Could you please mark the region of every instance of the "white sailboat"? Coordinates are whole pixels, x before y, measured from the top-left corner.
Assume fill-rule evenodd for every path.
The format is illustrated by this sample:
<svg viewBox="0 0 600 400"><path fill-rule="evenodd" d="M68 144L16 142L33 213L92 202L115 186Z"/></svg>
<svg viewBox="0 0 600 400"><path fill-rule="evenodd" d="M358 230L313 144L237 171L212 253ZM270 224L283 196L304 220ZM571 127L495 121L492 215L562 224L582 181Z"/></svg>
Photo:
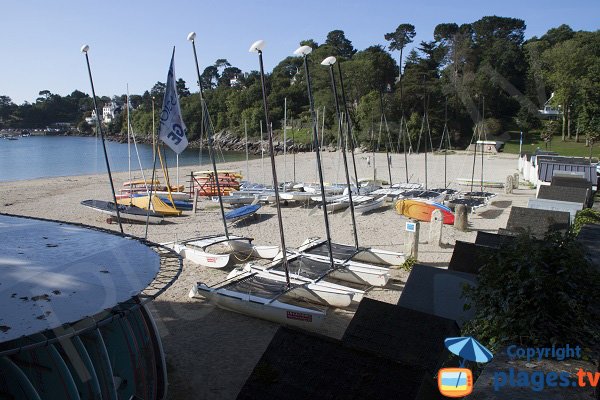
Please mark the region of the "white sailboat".
<svg viewBox="0 0 600 400"><path fill-rule="evenodd" d="M327 216L327 206L323 195L323 206L325 210L325 223L327 239L309 238L298 250L305 254L313 256L328 256L332 266L336 263L342 262L344 263L360 261L366 263L387 266L396 266L405 263L405 255L401 253L369 248L364 248L359 246L354 215L355 207L353 203L352 190L345 153L346 144L342 143L342 153L344 157L344 166L346 178L346 185L348 192L354 233L355 245L340 244L331 242ZM341 113L339 107L337 92L333 70L333 65L336 61L335 57L327 57L321 64L329 67L334 99L336 103L336 110L339 124L341 124ZM309 101L312 110L314 110L310 85L310 76L308 71L307 56L313 50L306 46L302 46L295 53L304 56ZM342 90L342 97L346 113L348 115L347 107L340 64L338 62L339 77ZM323 180L318 147L318 141L316 145L317 163L321 185ZM347 117L348 127L346 131L348 138L347 143L351 142L351 123ZM386 271L385 267L369 266L373 268L381 268ZM313 133L315 133L315 123L313 119ZM365 265L361 265L356 268L365 268ZM378 199L383 203L383 197Z"/></svg>
<svg viewBox="0 0 600 400"><path fill-rule="evenodd" d="M194 285L190 291L189 297L194 298L200 296L209 300L219 307L224 309L267 320L284 325L289 325L303 328L320 326L327 312L320 307L306 305L300 306L293 304L290 300L286 301L285 296L296 290L303 290L304 294L310 294L310 290L306 288L309 284L294 284L290 285L254 274L249 274L248 276L238 277L211 287L201 283Z"/></svg>

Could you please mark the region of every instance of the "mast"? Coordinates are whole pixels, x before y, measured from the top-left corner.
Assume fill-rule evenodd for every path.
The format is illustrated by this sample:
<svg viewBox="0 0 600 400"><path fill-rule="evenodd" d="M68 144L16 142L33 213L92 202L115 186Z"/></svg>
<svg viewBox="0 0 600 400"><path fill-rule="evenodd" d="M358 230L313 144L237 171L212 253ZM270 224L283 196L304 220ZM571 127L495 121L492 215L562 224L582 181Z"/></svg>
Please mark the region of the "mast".
<svg viewBox="0 0 600 400"><path fill-rule="evenodd" d="M264 163L264 155L263 136L263 129L262 120L263 119L259 120L260 128L260 137L261 157L261 165L262 181L263 185L265 182Z"/></svg>
<svg viewBox="0 0 600 400"><path fill-rule="evenodd" d="M285 97L284 100L284 127L283 131L284 137L284 146L283 144L284 152L284 183L283 188L284 192L286 191L287 173L287 97Z"/></svg>
<svg viewBox="0 0 600 400"><path fill-rule="evenodd" d="M349 143L350 147L354 173L355 181L357 188L357 194L360 195L360 189L358 179L356 164L354 151L355 149L354 143L352 135L350 115L348 109L346 96L343 81L343 76L341 68L341 63L337 63L339 75L342 100L344 106L344 110L346 117L347 129L346 133L347 137L347 143Z"/></svg>
<svg viewBox="0 0 600 400"><path fill-rule="evenodd" d="M98 108L97 103L91 70L88 54L89 48L88 44L81 47L81 52L85 54L86 61L92 93L93 99L94 108L96 115L96 120L98 128L100 132L101 139L105 161L106 166L112 194L116 212L117 220L120 230L121 234L124 234L120 216L119 208L117 203L115 191L111 173L110 166L107 154L103 130L100 120L100 116Z"/></svg>
<svg viewBox="0 0 600 400"><path fill-rule="evenodd" d="M447 186L447 162L448 142L444 142L445 136L448 135L448 139L447 139L449 142L449 134L447 124L447 109L448 111L447 102L447 98L446 96L445 107L445 119L444 117L445 122L443 130L442 139L442 144L443 142L445 148L444 155L444 187L446 190Z"/></svg>
<svg viewBox="0 0 600 400"><path fill-rule="evenodd" d="M484 152L485 148L483 143L486 137L485 130L485 98L483 95L482 102L482 111L481 124L480 139L482 143L481 158L481 192L483 192L484 174Z"/></svg>
<svg viewBox="0 0 600 400"><path fill-rule="evenodd" d="M272 124L270 122L269 108L268 106L265 85L263 60L262 55L262 49L264 46L264 41L260 40L251 45L249 52L258 52L259 59L261 82L263 101L263 106L265 114L265 120L267 125L270 157L271 161L271 165L275 195L278 223L280 234L280 238L282 250L282 260L285 272L287 286L290 287L290 281L287 258L285 240L282 217L276 168L274 153Z"/></svg>
<svg viewBox="0 0 600 400"><path fill-rule="evenodd" d="M130 121L129 97L128 83L126 86L127 93L126 97L127 119L127 132L128 154L128 176L130 184L132 182L131 169L131 144ZM130 189L129 196L130 200L133 196L133 193Z"/></svg>
<svg viewBox="0 0 600 400"><path fill-rule="evenodd" d="M321 191L322 209L323 209L326 232L326 236L329 254L331 269L335 268L331 239L330 229L327 210L326 196L325 194L323 174L321 162L319 141L317 127L318 121L315 114L314 105L312 94L310 75L308 64L308 55L312 52L312 48L309 46L302 46L295 50L293 54L302 56L304 60L304 67L306 76L308 97L309 101L314 142L316 154L317 168Z"/></svg>
<svg viewBox="0 0 600 400"><path fill-rule="evenodd" d="M245 119L244 118L244 123L245 143L246 163L246 178L249 182L250 178L248 177L250 176L249 171L249 163L248 144L247 127L247 123Z"/></svg>
<svg viewBox="0 0 600 400"><path fill-rule="evenodd" d="M343 157L343 162L348 192L351 216L355 246L358 251L359 245L353 199L352 188L348 168L346 150L346 144L342 133L343 127L342 115L340 110L338 96L333 68L333 64L336 62L336 58L332 56L325 58L321 63L323 65L328 65L332 86L333 95L335 102L335 107L338 120L338 128L340 131L340 146Z"/></svg>
<svg viewBox="0 0 600 400"><path fill-rule="evenodd" d="M191 32L187 38L192 43L198 82L200 99L201 101L201 106L203 113L203 120L201 125L205 125L209 147L209 155L212 163L214 176L218 195L221 214L226 238L229 239L229 235L226 221L224 208L220 186L218 173L214 154L213 143L213 137L212 130L209 119L208 112L204 99L198 62L195 43L195 39L196 35L195 32Z"/></svg>
<svg viewBox="0 0 600 400"><path fill-rule="evenodd" d="M476 163L477 147L477 135L480 135L479 130L480 129L479 124L476 123L475 129L474 131L473 138L475 138L475 142L473 158L472 177L471 182L471 186L470 191L473 192L474 181L475 167Z"/></svg>
<svg viewBox="0 0 600 400"><path fill-rule="evenodd" d="M293 153L293 182L296 182L296 163L295 158L296 160L296 150L294 150ZM293 117L292 120L292 124L291 122L292 132L292 140L295 147L295 136L293 126Z"/></svg>

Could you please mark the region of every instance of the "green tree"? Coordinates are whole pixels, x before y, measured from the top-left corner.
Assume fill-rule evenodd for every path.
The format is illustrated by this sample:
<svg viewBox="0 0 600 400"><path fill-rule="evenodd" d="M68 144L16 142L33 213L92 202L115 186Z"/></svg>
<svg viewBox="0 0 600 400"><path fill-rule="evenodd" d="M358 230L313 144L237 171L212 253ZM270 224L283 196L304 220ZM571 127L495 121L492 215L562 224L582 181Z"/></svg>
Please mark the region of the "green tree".
<svg viewBox="0 0 600 400"><path fill-rule="evenodd" d="M340 30L335 30L328 33L325 43L326 44L333 48L334 52L333 55L341 57L346 59L350 59L356 52L353 46L351 41L345 37L344 31Z"/></svg>
<svg viewBox="0 0 600 400"><path fill-rule="evenodd" d="M176 82L176 89L179 97L181 98L186 97L190 95L190 91L189 90L186 86L186 82L181 78L179 78Z"/></svg>
<svg viewBox="0 0 600 400"><path fill-rule="evenodd" d="M413 40L416 35L415 27L411 24L405 23L398 26L394 32L388 33L384 35L385 40L390 42L388 48L392 51L396 51L396 50L400 52L399 63L398 65L399 69L399 78L403 77L402 76L402 63L403 51L406 46L407 45L413 42Z"/></svg>

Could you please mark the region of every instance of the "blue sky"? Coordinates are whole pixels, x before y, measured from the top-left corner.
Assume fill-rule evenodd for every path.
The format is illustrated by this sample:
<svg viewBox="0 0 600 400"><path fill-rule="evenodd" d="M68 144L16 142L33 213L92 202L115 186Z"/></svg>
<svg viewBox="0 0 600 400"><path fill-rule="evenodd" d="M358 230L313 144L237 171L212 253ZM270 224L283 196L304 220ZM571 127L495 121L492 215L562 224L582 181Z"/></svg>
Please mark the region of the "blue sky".
<svg viewBox="0 0 600 400"><path fill-rule="evenodd" d="M311 38L322 44L329 30L342 29L358 50L376 44L385 45L384 34L395 30L400 23L412 23L416 28L415 44L423 40L431 40L434 27L442 22L473 22L488 14L525 19L527 26L526 37L542 35L550 28L566 23L576 30L596 30L600 28L600 0L543 1L506 0L489 4L479 1L411 1L307 0L303 1L275 0L236 0L222 1L208 0L130 1L5 0L0 15L2 34L0 41L0 95L8 95L15 103L34 102L42 89L65 96L76 89L91 93L84 57L79 50L82 44L90 44L90 57L97 95L125 94L127 83L131 94L142 94L157 82L166 80L172 47L176 45L176 76L185 80L194 92L195 70L191 45L185 39L190 31L197 31L196 43L201 70L219 58L225 58L233 65L245 71L258 69L257 56L247 52L251 43L259 39L265 40L264 61L267 72L299 46L299 41Z"/></svg>

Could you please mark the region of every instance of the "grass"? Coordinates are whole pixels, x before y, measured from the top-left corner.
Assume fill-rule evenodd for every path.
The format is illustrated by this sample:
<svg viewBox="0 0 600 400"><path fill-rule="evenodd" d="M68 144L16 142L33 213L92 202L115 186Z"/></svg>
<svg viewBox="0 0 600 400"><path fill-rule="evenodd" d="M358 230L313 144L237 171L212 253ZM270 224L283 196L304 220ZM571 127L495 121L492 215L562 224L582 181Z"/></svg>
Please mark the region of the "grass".
<svg viewBox="0 0 600 400"><path fill-rule="evenodd" d="M539 131L533 131L525 134L523 140L522 151L527 152L534 152L538 147L543 150L547 150L556 152L561 155L568 156L572 156L589 157L589 147L585 145L585 137L580 136L578 144L573 139L562 142L560 135L555 136L546 148L546 143L540 139ZM510 131L511 139L505 142L504 152L508 153L519 154L519 149L520 133L516 131ZM600 152L600 146L595 146L591 157L596 158Z"/></svg>

